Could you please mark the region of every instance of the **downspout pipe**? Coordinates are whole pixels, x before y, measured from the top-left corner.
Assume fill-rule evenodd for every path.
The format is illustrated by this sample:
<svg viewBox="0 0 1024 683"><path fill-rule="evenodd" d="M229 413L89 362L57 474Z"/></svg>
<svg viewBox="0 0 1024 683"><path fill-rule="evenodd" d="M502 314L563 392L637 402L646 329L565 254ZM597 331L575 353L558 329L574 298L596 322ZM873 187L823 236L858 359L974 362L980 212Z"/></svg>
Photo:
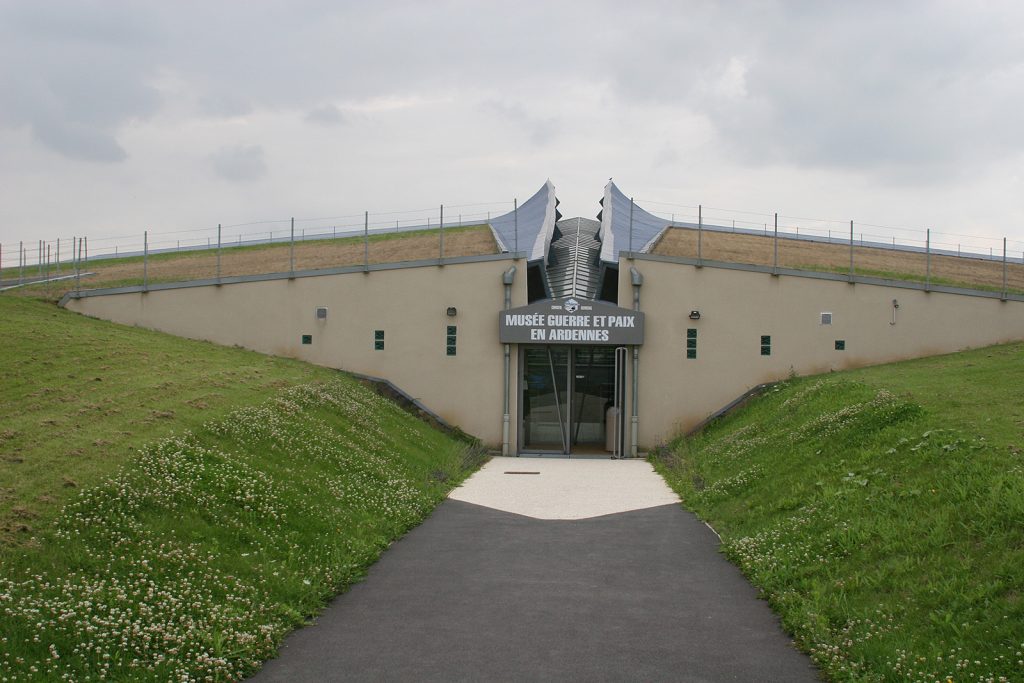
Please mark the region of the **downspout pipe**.
<svg viewBox="0 0 1024 683"><path fill-rule="evenodd" d="M510 344L506 343L504 347L504 380L503 403L502 448L502 456L510 456L510 402L509 398L510 386ZM502 278L504 286L504 309L508 311L511 307L512 286L517 267L513 265L503 273Z"/></svg>
<svg viewBox="0 0 1024 683"><path fill-rule="evenodd" d="M630 455L634 458L638 457L638 384L639 350L638 345L633 345L632 395L631 406L631 432ZM635 311L640 311L640 289L643 284L643 275L634 267L630 267L630 275L633 288L633 306Z"/></svg>

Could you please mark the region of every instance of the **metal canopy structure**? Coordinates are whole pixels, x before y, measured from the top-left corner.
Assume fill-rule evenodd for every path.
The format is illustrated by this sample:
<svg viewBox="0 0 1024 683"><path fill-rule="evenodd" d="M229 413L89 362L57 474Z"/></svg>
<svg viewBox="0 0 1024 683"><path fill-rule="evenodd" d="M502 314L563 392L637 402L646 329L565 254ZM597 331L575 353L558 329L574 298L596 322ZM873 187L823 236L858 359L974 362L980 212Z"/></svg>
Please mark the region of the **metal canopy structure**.
<svg viewBox="0 0 1024 683"><path fill-rule="evenodd" d="M547 280L553 298L570 297L580 297L586 299L595 299L598 291L600 268L599 256L601 245L596 236L601 225L596 221L582 218L570 218L557 222L556 238L551 243L547 268Z"/></svg>
<svg viewBox="0 0 1024 683"><path fill-rule="evenodd" d="M491 228L502 252L525 252L528 262L543 261L546 266L549 249L555 230L555 224L561 217L557 210L558 202L553 185L549 179L535 194L512 211L490 220Z"/></svg>
<svg viewBox="0 0 1024 683"><path fill-rule="evenodd" d="M644 253L650 249L660 234L670 225L671 221L654 215L640 208L610 180L605 187L604 197L601 202L602 210L598 215L601 222L599 237L601 244L600 261L607 263L618 263L620 251L628 251Z"/></svg>
<svg viewBox="0 0 1024 683"><path fill-rule="evenodd" d="M501 252L525 252L529 264L528 273L531 301L574 296L589 299L602 298L615 302L615 283L619 257L622 251L646 253L671 222L638 207L610 180L605 187L597 222L584 218L561 219L554 186L549 179L536 193L515 210L492 219L490 225Z"/></svg>

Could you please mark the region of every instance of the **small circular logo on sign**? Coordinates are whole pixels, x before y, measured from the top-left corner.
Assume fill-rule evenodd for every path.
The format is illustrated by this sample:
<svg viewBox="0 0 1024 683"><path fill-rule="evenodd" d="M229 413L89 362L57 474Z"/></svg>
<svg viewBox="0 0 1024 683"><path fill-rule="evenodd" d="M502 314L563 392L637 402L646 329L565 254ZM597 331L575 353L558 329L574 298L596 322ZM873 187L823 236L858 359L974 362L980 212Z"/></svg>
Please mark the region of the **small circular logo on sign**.
<svg viewBox="0 0 1024 683"><path fill-rule="evenodd" d="M579 308L579 303L574 299L570 298L565 302L564 306L564 310L569 313L575 313Z"/></svg>

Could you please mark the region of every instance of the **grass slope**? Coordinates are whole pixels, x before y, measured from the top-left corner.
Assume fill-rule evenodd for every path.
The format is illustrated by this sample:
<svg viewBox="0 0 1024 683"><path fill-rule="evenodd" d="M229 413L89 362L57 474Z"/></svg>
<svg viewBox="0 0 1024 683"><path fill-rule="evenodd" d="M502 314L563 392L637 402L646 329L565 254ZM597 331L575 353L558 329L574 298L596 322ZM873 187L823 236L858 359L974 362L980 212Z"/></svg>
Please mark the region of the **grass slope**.
<svg viewBox="0 0 1024 683"><path fill-rule="evenodd" d="M183 339L138 328L120 326L74 314L42 302L0 295L0 336L3 346L0 364L0 548L29 541L38 528L45 527L79 488L95 484L114 472L127 458L148 442L222 416L242 405L260 403L284 386L333 379L337 372L299 362Z"/></svg>
<svg viewBox="0 0 1024 683"><path fill-rule="evenodd" d="M21 373L4 388L2 488L21 504L8 508L8 519L24 519L23 506L38 504L30 532L18 532L0 554L0 680L238 680L275 652L282 637L364 573L389 543L416 524L476 465L475 451L433 429L360 384L329 370L90 320L37 303L0 297L7 341L11 328L40 336L3 360ZM50 419L57 431L40 436L35 427ZM75 487L63 486L69 471L77 478ZM42 502L36 491L57 491ZM71 454L68 444L78 444L83 453ZM106 456L115 441L122 451Z"/></svg>
<svg viewBox="0 0 1024 683"><path fill-rule="evenodd" d="M969 352L785 382L743 410L658 453L655 464L688 505L721 532L724 551L763 592L798 642L833 680L870 681L1019 681L1024 677L1024 346L1012 344Z"/></svg>

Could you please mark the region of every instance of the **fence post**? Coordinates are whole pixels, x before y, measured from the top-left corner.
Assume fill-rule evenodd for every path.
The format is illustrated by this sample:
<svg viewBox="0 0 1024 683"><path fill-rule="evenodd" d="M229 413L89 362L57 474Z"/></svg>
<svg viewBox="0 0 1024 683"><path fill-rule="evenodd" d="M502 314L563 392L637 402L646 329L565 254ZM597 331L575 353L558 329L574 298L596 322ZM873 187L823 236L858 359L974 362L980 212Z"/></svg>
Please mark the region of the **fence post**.
<svg viewBox="0 0 1024 683"><path fill-rule="evenodd" d="M364 272L368 272L368 225L368 211L364 211Z"/></svg>
<svg viewBox="0 0 1024 683"><path fill-rule="evenodd" d="M514 250L517 254L519 250L518 235L518 205L517 198L514 198Z"/></svg>
<svg viewBox="0 0 1024 683"><path fill-rule="evenodd" d="M633 251L633 222L634 204L634 200L631 196L630 201L629 230L629 250L631 254Z"/></svg>
<svg viewBox="0 0 1024 683"><path fill-rule="evenodd" d="M148 231L144 231L144 260L143 287L145 291L148 291Z"/></svg>
<svg viewBox="0 0 1024 683"><path fill-rule="evenodd" d="M774 218L774 226L773 249L773 267L772 274L776 276L778 275L778 215L775 211Z"/></svg>
<svg viewBox="0 0 1024 683"><path fill-rule="evenodd" d="M218 223L217 234L218 241L217 245L216 272L216 276L218 283L221 281L221 260L222 238L222 225Z"/></svg>
<svg viewBox="0 0 1024 683"><path fill-rule="evenodd" d="M56 276L59 277L60 275L60 239L58 236L56 244L56 255L55 259L56 269ZM2 262L2 258L0 258L0 262Z"/></svg>
<svg viewBox="0 0 1024 683"><path fill-rule="evenodd" d="M19 241L19 284L22 284L24 280L24 268L25 256L24 245L23 241Z"/></svg>
<svg viewBox="0 0 1024 683"><path fill-rule="evenodd" d="M1007 238L1003 237L1003 290L1002 299L1006 301L1007 295Z"/></svg>
<svg viewBox="0 0 1024 683"><path fill-rule="evenodd" d="M290 274L290 278L294 278L294 217L291 217L290 240L290 266L289 270Z"/></svg>
<svg viewBox="0 0 1024 683"><path fill-rule="evenodd" d="M444 257L444 209L443 204L440 205L439 220L439 261L443 261Z"/></svg>
<svg viewBox="0 0 1024 683"><path fill-rule="evenodd" d="M931 255L930 250L930 227L926 232L926 276L925 291L930 291L930 259Z"/></svg>
<svg viewBox="0 0 1024 683"><path fill-rule="evenodd" d="M702 267L702 205L699 203L698 210L698 242L697 249L698 267Z"/></svg>
<svg viewBox="0 0 1024 683"><path fill-rule="evenodd" d="M43 241L39 239L37 250L37 275L42 277L43 271Z"/></svg>
<svg viewBox="0 0 1024 683"><path fill-rule="evenodd" d="M850 241L849 264L849 282L854 283L855 266L854 268L854 246L855 242L854 237L854 221L850 220Z"/></svg>
<svg viewBox="0 0 1024 683"><path fill-rule="evenodd" d="M83 236L84 250L84 259L87 264L88 261L88 245L87 236Z"/></svg>
<svg viewBox="0 0 1024 683"><path fill-rule="evenodd" d="M76 288L76 294L80 292L80 275L81 267L80 262L82 245L81 247L82 238L76 238L73 242L73 247L75 266Z"/></svg>

